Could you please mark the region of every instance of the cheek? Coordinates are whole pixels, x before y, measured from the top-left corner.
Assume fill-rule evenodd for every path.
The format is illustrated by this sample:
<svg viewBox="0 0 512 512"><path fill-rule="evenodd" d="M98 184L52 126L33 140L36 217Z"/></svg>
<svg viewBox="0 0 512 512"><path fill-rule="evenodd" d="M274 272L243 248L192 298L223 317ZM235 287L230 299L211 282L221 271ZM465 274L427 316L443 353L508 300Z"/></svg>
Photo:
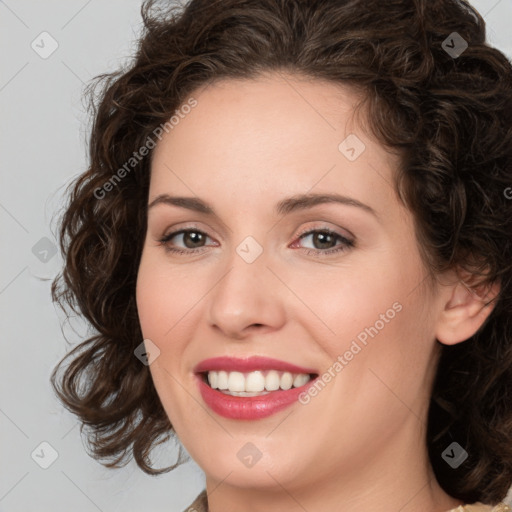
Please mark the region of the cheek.
<svg viewBox="0 0 512 512"><path fill-rule="evenodd" d="M337 376L343 373L345 378L335 380L344 382L343 392L364 393L369 400L384 393L390 394L385 385L378 381L379 376L391 389L414 395L422 383L422 377L427 374L434 344L432 322L429 317L430 305L421 287L415 287L423 274L421 264L411 258L406 265L392 258L380 258L378 266L375 261L362 265L363 271L340 269L329 276L311 276L293 284L294 291L301 297L308 297L311 311L301 317L302 324L328 357L324 370Z"/></svg>
<svg viewBox="0 0 512 512"><path fill-rule="evenodd" d="M360 312L358 320L350 324L351 336L344 337L332 353L338 359L341 355L342 379L337 379L338 390L341 395L357 397L352 403L354 417L365 414L364 410L369 407L377 416L388 417L391 424L395 418L403 417L409 411L403 404L409 404L414 410L428 390L428 385L435 369L434 358L435 343L420 295L407 297L408 290L401 293L393 293L371 302L371 307L367 306L365 312Z"/></svg>
<svg viewBox="0 0 512 512"><path fill-rule="evenodd" d="M198 282L176 269L172 273L159 254L147 253L142 256L137 278L136 296L138 313L142 331L144 336L154 340L157 344L161 344L173 334L178 328L182 329L191 313L194 306L201 297L201 290Z"/></svg>
<svg viewBox="0 0 512 512"><path fill-rule="evenodd" d="M157 358L150 364L149 368L155 388L165 410L173 425L181 419L182 409L178 404L176 397L180 397L180 390L172 376L179 374L179 367L183 359L183 353L186 347L186 336L176 336L179 329L183 329L186 324L186 311L190 309L188 297L191 293L179 288L180 285L165 272L166 266L159 262L157 255L146 252L142 256L137 278L136 297L139 321L144 339L148 339L157 346L160 352Z"/></svg>
<svg viewBox="0 0 512 512"><path fill-rule="evenodd" d="M363 344L374 336L389 330L389 326L398 321L401 314L402 306L408 288L407 283L403 282L397 269L390 264L386 268L383 263L376 265L375 261L369 261L356 267L320 269L316 272L303 273L299 276L294 276L292 271L285 280L304 305L300 305L304 313L297 316L308 328L315 340L321 337L327 352L334 357L349 349L352 340L357 339Z"/></svg>
<svg viewBox="0 0 512 512"><path fill-rule="evenodd" d="M170 298L165 292L165 288L161 286L161 282L158 278L158 274L155 268L148 264L146 259L143 256L137 278L136 297L138 314L142 332L144 337L156 341L160 339L168 323L165 315L163 314L162 307Z"/></svg>

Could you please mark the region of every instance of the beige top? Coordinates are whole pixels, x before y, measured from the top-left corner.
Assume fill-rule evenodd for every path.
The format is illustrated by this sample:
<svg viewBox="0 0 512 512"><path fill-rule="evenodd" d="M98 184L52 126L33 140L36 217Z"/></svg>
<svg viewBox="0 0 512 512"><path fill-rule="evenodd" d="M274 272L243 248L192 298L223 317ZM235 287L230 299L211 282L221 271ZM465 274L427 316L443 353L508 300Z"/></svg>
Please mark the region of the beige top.
<svg viewBox="0 0 512 512"><path fill-rule="evenodd" d="M485 505L481 503L475 503L457 507L446 512L512 512L512 508L503 503L494 506L490 505ZM205 490L199 494L194 502L183 512L208 512L207 495Z"/></svg>

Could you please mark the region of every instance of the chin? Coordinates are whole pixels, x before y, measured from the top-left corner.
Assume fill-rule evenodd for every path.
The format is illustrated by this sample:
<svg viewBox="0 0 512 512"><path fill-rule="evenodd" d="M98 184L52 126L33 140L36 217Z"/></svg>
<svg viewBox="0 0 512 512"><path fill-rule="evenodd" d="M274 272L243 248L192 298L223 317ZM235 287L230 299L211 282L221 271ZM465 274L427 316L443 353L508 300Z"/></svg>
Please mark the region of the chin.
<svg viewBox="0 0 512 512"><path fill-rule="evenodd" d="M189 454L206 474L207 478L237 487L251 487L261 489L270 489L276 486L276 480L283 486L288 481L294 481L299 478L300 467L297 459L300 454L299 450L288 449L284 446L276 447L268 438L253 436L241 436L240 439L228 437L225 443L205 442L203 446L207 452L195 450ZM196 448L198 443L192 443ZM213 450L211 446L218 447Z"/></svg>

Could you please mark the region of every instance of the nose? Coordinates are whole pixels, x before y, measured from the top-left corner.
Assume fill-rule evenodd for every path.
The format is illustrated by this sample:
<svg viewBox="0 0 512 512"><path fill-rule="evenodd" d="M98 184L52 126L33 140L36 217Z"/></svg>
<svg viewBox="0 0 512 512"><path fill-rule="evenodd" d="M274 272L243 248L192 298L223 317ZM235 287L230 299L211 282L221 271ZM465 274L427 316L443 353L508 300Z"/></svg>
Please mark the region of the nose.
<svg viewBox="0 0 512 512"><path fill-rule="evenodd" d="M242 258L237 252L233 251L227 264L227 270L209 294L208 319L210 326L231 339L242 340L254 332L263 333L280 329L285 322L285 309L283 299L283 288L279 281L267 266L269 259L265 251L254 261L250 263Z"/></svg>

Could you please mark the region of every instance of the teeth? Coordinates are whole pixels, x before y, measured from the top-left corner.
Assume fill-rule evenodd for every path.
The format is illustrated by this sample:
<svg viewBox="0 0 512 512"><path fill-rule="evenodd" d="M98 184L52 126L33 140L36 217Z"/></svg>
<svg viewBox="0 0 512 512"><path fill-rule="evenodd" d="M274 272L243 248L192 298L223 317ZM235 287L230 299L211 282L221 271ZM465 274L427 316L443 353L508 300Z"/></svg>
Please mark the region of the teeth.
<svg viewBox="0 0 512 512"><path fill-rule="evenodd" d="M280 377L278 372L274 370L270 370L265 379L265 389L269 391L274 391L279 389L280 385Z"/></svg>
<svg viewBox="0 0 512 512"><path fill-rule="evenodd" d="M210 385L213 389L216 389L218 386L218 380L219 382L218 373L216 372L209 372L208 377L208 381Z"/></svg>
<svg viewBox="0 0 512 512"><path fill-rule="evenodd" d="M245 391L245 379L243 373L237 372L230 372L228 378L228 390L236 392L241 391Z"/></svg>
<svg viewBox="0 0 512 512"><path fill-rule="evenodd" d="M289 372L281 372L274 370L267 371L269 372L257 371L249 372L249 373L218 371L211 371L207 373L208 382L212 388L221 390L228 394L236 396L255 396L278 390L287 390L305 385L310 379L309 374L293 374Z"/></svg>
<svg viewBox="0 0 512 512"><path fill-rule="evenodd" d="M265 389L266 378L261 371L255 371L250 373L249 373L245 379L245 384L244 391L259 392L264 391Z"/></svg>
<svg viewBox="0 0 512 512"><path fill-rule="evenodd" d="M300 387L307 383L310 379L309 375L305 374L300 374L296 375L293 381L293 386L296 387Z"/></svg>
<svg viewBox="0 0 512 512"><path fill-rule="evenodd" d="M284 390L287 390L292 388L293 383L294 379L292 374L288 372L284 372L281 377L280 380L280 388Z"/></svg>
<svg viewBox="0 0 512 512"><path fill-rule="evenodd" d="M220 371L219 373L218 371L217 384L217 388L220 390L228 389L228 376L226 372L224 371Z"/></svg>

